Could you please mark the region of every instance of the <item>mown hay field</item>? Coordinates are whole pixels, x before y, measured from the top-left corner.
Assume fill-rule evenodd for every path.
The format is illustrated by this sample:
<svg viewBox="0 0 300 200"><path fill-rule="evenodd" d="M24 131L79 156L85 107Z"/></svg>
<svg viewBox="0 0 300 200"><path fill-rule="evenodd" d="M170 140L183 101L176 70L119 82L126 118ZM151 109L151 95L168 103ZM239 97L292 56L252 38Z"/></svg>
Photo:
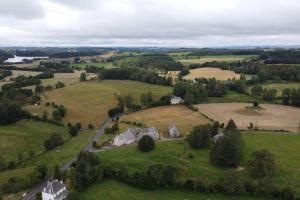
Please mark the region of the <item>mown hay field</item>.
<svg viewBox="0 0 300 200"><path fill-rule="evenodd" d="M300 87L300 83L292 82L288 82L284 83L269 83L262 85L263 88L272 89L276 89L277 91L277 96L282 96L282 91L287 88L294 89L298 89Z"/></svg>
<svg viewBox="0 0 300 200"><path fill-rule="evenodd" d="M204 68L191 69L189 74L183 77L185 79L189 80L193 80L196 78L215 78L218 80L222 80L222 81L235 78L235 79L239 79L240 78L240 74L238 74L233 71L229 70L222 70L219 68L206 67Z"/></svg>
<svg viewBox="0 0 300 200"><path fill-rule="evenodd" d="M177 105L175 106L165 106L152 108L148 109L138 112L123 116L120 120L135 122L140 122L149 127L153 126L159 130L164 136L168 136L168 126L174 123L183 136L187 135L192 129L195 126L209 123L209 120L204 117L200 113L193 111L182 105Z"/></svg>
<svg viewBox="0 0 300 200"><path fill-rule="evenodd" d="M251 104L243 103L212 103L208 104L200 104L196 106L200 112L206 115L215 120L225 123L231 119L233 119L236 123L239 128L246 129L249 125L251 121L255 127L256 126L261 129L271 129L278 130L282 129L292 131L298 131L299 126L300 122L300 110L299 108L281 105L271 104L260 104L262 109L254 111L253 109L245 108L248 106L252 106Z"/></svg>
<svg viewBox="0 0 300 200"><path fill-rule="evenodd" d="M112 80L106 80L101 82L95 81L90 81L82 82L58 89L53 90L45 93L41 105L37 106L33 105L24 107L28 110L33 113L41 115L44 110L49 110L45 105L46 102L54 102L59 105L62 104L68 109L67 114L63 121L72 123L81 122L85 128L88 124L92 124L97 127L104 121L107 116L107 111L117 105L116 95L125 95L129 94L133 96L136 102L139 103L140 95L147 92L152 92L155 99L157 99L161 96L171 93L172 87L149 84L134 81ZM50 111L49 115L51 118L52 112Z"/></svg>

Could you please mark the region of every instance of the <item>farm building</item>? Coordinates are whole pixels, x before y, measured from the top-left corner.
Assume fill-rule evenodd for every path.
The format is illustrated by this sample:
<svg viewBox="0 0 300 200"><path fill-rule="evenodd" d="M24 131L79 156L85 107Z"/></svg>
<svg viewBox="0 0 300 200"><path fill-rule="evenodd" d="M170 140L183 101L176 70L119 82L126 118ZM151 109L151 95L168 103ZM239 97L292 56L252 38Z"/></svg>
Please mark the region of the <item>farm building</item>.
<svg viewBox="0 0 300 200"><path fill-rule="evenodd" d="M171 104L174 105L183 103L183 99L180 97L176 96L172 96L171 99Z"/></svg>
<svg viewBox="0 0 300 200"><path fill-rule="evenodd" d="M174 125L176 124L172 124L170 125L168 131L169 129L169 133L171 137L180 137L180 133L176 126Z"/></svg>
<svg viewBox="0 0 300 200"><path fill-rule="evenodd" d="M152 127L150 128L129 128L123 133L115 137L113 144L113 145L120 146L126 144L130 144L140 140L144 135L146 135L151 136L154 140L158 140L159 138L159 134L156 128Z"/></svg>
<svg viewBox="0 0 300 200"><path fill-rule="evenodd" d="M224 137L224 133L220 131L220 132L213 137L214 144L215 143L217 142Z"/></svg>
<svg viewBox="0 0 300 200"><path fill-rule="evenodd" d="M59 181L55 179L56 180L50 181L52 182L48 181L46 187L43 188L42 193L42 200L61 200L65 199L68 193L68 192L65 186L62 181Z"/></svg>

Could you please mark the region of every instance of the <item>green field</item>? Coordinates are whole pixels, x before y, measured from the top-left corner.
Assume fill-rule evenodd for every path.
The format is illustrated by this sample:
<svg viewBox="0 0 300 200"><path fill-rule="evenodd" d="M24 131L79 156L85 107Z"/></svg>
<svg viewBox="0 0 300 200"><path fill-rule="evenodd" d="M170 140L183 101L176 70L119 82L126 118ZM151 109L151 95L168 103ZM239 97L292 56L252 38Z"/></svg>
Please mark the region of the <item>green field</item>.
<svg viewBox="0 0 300 200"><path fill-rule="evenodd" d="M140 199L147 200L254 200L258 200L261 198L253 198L241 196L241 197L228 196L218 195L205 195L200 193L184 191L164 190L145 190L136 188L111 180L107 180L102 183L96 184L92 186L86 190L80 193L79 199L84 200L96 200L100 199L105 200L142 200Z"/></svg>
<svg viewBox="0 0 300 200"><path fill-rule="evenodd" d="M165 141L163 142L158 142L154 151L147 153L143 153L139 152L136 146L127 146L112 150L97 153L104 163L117 167L124 166L128 168L130 172L137 171L144 171L151 165L159 163L162 164L171 164L179 169L181 179L182 178L198 178L202 180L213 181L217 180L226 170L212 166L209 161L209 150L191 150L184 141ZM288 134L265 132L247 132L243 134L243 158L241 166L245 166L246 161L248 160L252 152L261 149L267 149L274 154L277 165L277 171L274 177L275 182L283 186L289 185L299 192L300 181L300 155L299 151L300 143L300 136L295 134ZM246 178L249 178L248 174L245 169L239 172ZM187 158L188 153L192 153L194 156L193 160Z"/></svg>
<svg viewBox="0 0 300 200"><path fill-rule="evenodd" d="M223 97L209 97L206 102L207 103L229 103L233 102L240 103L245 103L252 102L258 99L250 95L244 94L239 93L234 91L228 91L226 95Z"/></svg>
<svg viewBox="0 0 300 200"><path fill-rule="evenodd" d="M178 57L173 57L177 60L186 65L191 64L202 64L206 62L218 61L219 62L230 62L241 61L247 59L249 59L255 57L255 55L217 55L199 56L191 56L183 55Z"/></svg>
<svg viewBox="0 0 300 200"><path fill-rule="evenodd" d="M137 102L139 102L141 93L152 92L153 96L157 99L161 96L171 93L172 88L165 86L149 84L135 81L111 80L106 80L99 83L98 81L92 81L82 82L63 88L50 91L45 93L41 106L27 106L26 109L33 113L42 114L44 110L49 110L48 108L44 106L45 102L54 102L59 105L60 104L64 105L68 109L67 116L63 120L66 122L81 122L85 127L90 123L97 127L104 121L107 116L107 111L116 106L117 102L116 99L116 95L122 95L131 94ZM49 116L51 116L52 113L50 109Z"/></svg>
<svg viewBox="0 0 300 200"><path fill-rule="evenodd" d="M40 122L30 121L21 121L15 124L7 126L1 126L0 130L1 153L5 152L4 156L9 162L16 155L21 152L23 152L23 159L22 163L17 165L16 169L6 170L0 172L0 184L6 181L8 178L16 176L19 177L24 177L31 173L34 167L41 164L46 164L51 172L55 165L62 165L76 156L81 150L84 146L90 142L94 133L92 132L82 132L77 136L72 138L68 137L67 128L64 127L60 127L46 123ZM50 134L56 131L64 134L65 138L68 138L62 146L50 151L43 151L43 143L45 139L47 139ZM26 153L31 149L36 150L36 154L31 158ZM8 134L11 135L9 140L6 139Z"/></svg>
<svg viewBox="0 0 300 200"><path fill-rule="evenodd" d="M55 132L57 133L61 133L66 140L69 136L66 128L46 123L29 120L24 120L18 122L14 124L4 126L0 126L0 154L6 159L17 159L18 155L21 153L27 156L28 152L34 150L37 154L43 152L44 148L43 143L51 134Z"/></svg>
<svg viewBox="0 0 300 200"><path fill-rule="evenodd" d="M277 91L277 96L282 96L282 93L283 89L289 88L293 89L292 88L298 89L300 87L300 83L292 82L290 82L285 83L267 83L263 85L262 84L263 88L272 89L276 89Z"/></svg>
<svg viewBox="0 0 300 200"><path fill-rule="evenodd" d="M88 66L93 66L101 68L103 67L104 68L113 68L113 62L90 62L86 63L75 63L69 64L69 67L73 68L74 67L78 68L76 67L78 67L82 69L84 69Z"/></svg>

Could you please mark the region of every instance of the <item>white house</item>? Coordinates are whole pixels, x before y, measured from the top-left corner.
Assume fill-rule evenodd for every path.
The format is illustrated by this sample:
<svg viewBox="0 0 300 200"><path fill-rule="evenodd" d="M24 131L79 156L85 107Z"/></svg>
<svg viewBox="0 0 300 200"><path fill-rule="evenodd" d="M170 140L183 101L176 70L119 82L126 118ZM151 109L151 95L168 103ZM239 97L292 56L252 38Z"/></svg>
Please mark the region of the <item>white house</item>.
<svg viewBox="0 0 300 200"><path fill-rule="evenodd" d="M59 181L55 179L56 180L51 181L48 181L46 187L43 188L42 193L42 200L62 200L66 198L68 193L68 192L65 186L62 181Z"/></svg>
<svg viewBox="0 0 300 200"><path fill-rule="evenodd" d="M170 136L173 137L180 137L181 136L179 131L175 125L176 124L171 124L168 129L169 131Z"/></svg>
<svg viewBox="0 0 300 200"><path fill-rule="evenodd" d="M177 96L172 96L171 99L171 104L173 105L180 104L184 102L182 98Z"/></svg>
<svg viewBox="0 0 300 200"><path fill-rule="evenodd" d="M224 137L224 133L220 131L220 132L213 137L214 144L215 143L217 142Z"/></svg>
<svg viewBox="0 0 300 200"><path fill-rule="evenodd" d="M113 144L113 145L120 146L126 144L130 144L140 140L144 135L148 135L154 139L154 140L158 140L159 138L159 134L156 128L152 127L150 128L129 128L123 133L115 137Z"/></svg>

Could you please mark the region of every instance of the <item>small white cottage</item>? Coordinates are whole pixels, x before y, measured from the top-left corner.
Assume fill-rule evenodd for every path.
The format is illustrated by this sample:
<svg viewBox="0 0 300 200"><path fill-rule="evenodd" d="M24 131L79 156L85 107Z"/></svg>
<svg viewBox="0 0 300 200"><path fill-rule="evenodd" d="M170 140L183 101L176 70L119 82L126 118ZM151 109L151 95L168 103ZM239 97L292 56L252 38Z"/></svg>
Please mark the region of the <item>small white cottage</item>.
<svg viewBox="0 0 300 200"><path fill-rule="evenodd" d="M151 137L155 140L158 140L159 138L159 134L156 128L152 127L150 128L129 128L123 133L115 137L113 144L113 145L120 146L126 144L130 144L138 141L145 135L147 135Z"/></svg>
<svg viewBox="0 0 300 200"><path fill-rule="evenodd" d="M168 129L169 131L169 133L172 138L179 137L181 136L179 131L175 125L176 124L171 124Z"/></svg>
<svg viewBox="0 0 300 200"><path fill-rule="evenodd" d="M171 98L171 102L169 102L173 105L180 104L184 102L182 98L177 96L172 96Z"/></svg>
<svg viewBox="0 0 300 200"><path fill-rule="evenodd" d="M51 181L48 181L46 187L43 188L42 193L42 200L62 200L66 198L68 193L68 192L65 186L62 181L59 181L55 179L56 180Z"/></svg>
<svg viewBox="0 0 300 200"><path fill-rule="evenodd" d="M220 131L219 130L218 134L216 134L213 138L214 143L216 143L224 137L224 133Z"/></svg>

